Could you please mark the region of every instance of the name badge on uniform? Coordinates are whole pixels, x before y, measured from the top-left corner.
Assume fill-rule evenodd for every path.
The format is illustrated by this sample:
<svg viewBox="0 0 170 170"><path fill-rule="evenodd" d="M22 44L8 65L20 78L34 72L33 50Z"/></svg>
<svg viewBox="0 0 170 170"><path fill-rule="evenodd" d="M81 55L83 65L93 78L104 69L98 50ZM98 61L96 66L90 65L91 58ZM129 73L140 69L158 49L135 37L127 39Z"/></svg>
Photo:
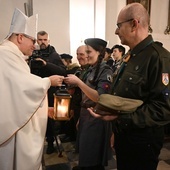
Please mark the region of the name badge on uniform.
<svg viewBox="0 0 170 170"><path fill-rule="evenodd" d="M166 87L169 83L169 74L167 73L162 73L162 82Z"/></svg>

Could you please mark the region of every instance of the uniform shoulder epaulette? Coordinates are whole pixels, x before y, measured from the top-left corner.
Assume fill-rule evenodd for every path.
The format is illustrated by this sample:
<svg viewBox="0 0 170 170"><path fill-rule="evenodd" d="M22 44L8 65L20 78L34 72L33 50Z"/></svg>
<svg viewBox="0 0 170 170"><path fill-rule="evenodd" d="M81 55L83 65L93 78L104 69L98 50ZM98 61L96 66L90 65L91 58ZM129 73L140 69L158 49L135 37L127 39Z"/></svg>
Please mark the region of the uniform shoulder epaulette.
<svg viewBox="0 0 170 170"><path fill-rule="evenodd" d="M155 40L155 44L160 45L158 46L163 46L163 43L156 41Z"/></svg>

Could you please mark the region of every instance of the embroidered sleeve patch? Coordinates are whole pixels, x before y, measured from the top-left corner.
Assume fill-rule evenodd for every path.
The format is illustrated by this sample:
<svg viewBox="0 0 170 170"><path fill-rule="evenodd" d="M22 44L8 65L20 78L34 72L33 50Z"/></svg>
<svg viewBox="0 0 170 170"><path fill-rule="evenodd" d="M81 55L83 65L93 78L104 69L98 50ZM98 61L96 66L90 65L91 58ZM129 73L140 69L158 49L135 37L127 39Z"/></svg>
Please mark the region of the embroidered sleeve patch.
<svg viewBox="0 0 170 170"><path fill-rule="evenodd" d="M104 83L103 82L102 87L104 90L109 90L110 89L110 85L108 83Z"/></svg>
<svg viewBox="0 0 170 170"><path fill-rule="evenodd" d="M169 83L169 74L167 73L162 73L162 82L166 87Z"/></svg>
<svg viewBox="0 0 170 170"><path fill-rule="evenodd" d="M107 79L109 82L113 82L113 79L111 75L107 74Z"/></svg>

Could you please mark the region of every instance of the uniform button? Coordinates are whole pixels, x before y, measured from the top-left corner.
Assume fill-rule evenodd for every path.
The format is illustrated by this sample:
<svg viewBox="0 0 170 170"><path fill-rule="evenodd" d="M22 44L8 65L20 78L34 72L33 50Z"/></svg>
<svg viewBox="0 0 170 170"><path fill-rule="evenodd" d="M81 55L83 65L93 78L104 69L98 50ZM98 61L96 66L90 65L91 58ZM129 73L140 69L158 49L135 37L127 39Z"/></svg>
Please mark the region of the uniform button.
<svg viewBox="0 0 170 170"><path fill-rule="evenodd" d="M128 88L125 88L125 91L128 91Z"/></svg>
<svg viewBox="0 0 170 170"><path fill-rule="evenodd" d="M136 72L139 68L139 67L138 64L135 68Z"/></svg>
<svg viewBox="0 0 170 170"><path fill-rule="evenodd" d="M132 80L132 77L129 77L129 80Z"/></svg>

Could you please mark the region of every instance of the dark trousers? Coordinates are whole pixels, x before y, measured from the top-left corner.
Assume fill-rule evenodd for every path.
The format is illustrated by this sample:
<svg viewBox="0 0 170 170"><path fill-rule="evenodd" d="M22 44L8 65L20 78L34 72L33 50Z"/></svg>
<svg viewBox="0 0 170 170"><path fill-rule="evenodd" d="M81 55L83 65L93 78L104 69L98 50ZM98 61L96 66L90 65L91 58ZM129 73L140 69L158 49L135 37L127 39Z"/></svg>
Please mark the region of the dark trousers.
<svg viewBox="0 0 170 170"><path fill-rule="evenodd" d="M128 129L124 129L118 128L115 132L115 149L117 161L117 169L120 170L128 170L126 169L133 170L156 170L159 161L158 158L161 149L163 145L164 135L164 131L163 127L159 127L145 128L142 129L138 128L129 128L128 126Z"/></svg>
<svg viewBox="0 0 170 170"><path fill-rule="evenodd" d="M65 134L69 137L70 137L71 142L72 141L74 141L76 137L75 136L75 132L76 130L74 124L74 120L72 119L69 121L57 121L48 117L47 127L46 132L46 140L48 144L48 145L52 146L54 141L54 136L61 134Z"/></svg>

